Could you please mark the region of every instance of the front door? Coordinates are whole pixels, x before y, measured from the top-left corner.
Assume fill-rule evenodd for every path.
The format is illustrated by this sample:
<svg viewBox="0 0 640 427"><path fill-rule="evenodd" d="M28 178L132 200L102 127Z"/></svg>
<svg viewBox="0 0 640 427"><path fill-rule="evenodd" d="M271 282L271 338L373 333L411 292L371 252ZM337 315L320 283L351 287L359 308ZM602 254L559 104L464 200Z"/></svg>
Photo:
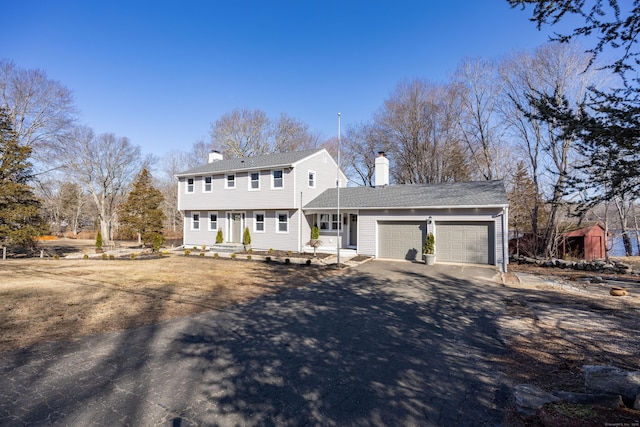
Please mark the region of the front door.
<svg viewBox="0 0 640 427"><path fill-rule="evenodd" d="M242 226L243 214L239 213L230 213L230 224L229 237L228 241L232 243L240 243L242 240Z"/></svg>
<svg viewBox="0 0 640 427"><path fill-rule="evenodd" d="M349 245L352 246L357 246L357 231L358 233L357 224L357 218L358 218L357 214L350 214L349 233Z"/></svg>

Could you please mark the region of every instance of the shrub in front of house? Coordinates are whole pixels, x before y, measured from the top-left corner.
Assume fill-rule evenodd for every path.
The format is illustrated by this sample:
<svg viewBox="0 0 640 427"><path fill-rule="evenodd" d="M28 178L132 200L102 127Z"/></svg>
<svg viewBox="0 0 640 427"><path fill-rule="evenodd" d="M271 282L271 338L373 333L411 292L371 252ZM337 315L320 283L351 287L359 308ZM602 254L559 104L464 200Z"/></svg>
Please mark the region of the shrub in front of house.
<svg viewBox="0 0 640 427"><path fill-rule="evenodd" d="M216 235L216 244L222 244L224 239L223 238L223 234L221 229L219 229Z"/></svg>
<svg viewBox="0 0 640 427"><path fill-rule="evenodd" d="M219 255L216 251L216 253L214 253L213 257L216 259L220 258L219 257Z"/></svg>
<svg viewBox="0 0 640 427"><path fill-rule="evenodd" d="M184 252L185 256L189 256L191 252L189 249L186 249Z"/></svg>

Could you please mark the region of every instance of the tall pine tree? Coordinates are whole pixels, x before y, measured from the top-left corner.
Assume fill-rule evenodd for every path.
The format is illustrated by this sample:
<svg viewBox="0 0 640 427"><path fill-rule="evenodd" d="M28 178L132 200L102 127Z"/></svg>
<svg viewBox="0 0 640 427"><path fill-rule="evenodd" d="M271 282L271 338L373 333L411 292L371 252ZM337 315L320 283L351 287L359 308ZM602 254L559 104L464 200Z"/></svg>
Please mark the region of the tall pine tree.
<svg viewBox="0 0 640 427"><path fill-rule="evenodd" d="M162 239L163 223L165 216L160 206L163 202L164 198L161 192L152 185L152 176L146 168L143 168L135 180L133 189L129 194L126 202L120 208L120 221L125 233L137 234L139 242L146 244L152 244L154 240Z"/></svg>
<svg viewBox="0 0 640 427"><path fill-rule="evenodd" d="M17 135L13 129L8 115L4 109L0 108L0 246L13 245L32 246L34 238L46 232L46 225L40 214L40 204L28 182L32 178L31 169L31 164L28 160L31 153L31 148L19 145Z"/></svg>

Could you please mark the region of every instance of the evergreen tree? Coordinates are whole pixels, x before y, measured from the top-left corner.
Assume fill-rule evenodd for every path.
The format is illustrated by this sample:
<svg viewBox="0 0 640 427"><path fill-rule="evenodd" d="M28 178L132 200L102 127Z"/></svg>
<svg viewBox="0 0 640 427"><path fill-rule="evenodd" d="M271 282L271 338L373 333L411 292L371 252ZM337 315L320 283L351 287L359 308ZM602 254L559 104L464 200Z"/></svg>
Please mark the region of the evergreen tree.
<svg viewBox="0 0 640 427"><path fill-rule="evenodd" d="M27 160L31 154L31 148L19 145L17 136L11 125L8 115L4 109L0 108L0 246L11 244L29 246L33 244L33 239L46 232L46 225L40 214L40 203L28 183L32 177L31 172L31 163Z"/></svg>
<svg viewBox="0 0 640 427"><path fill-rule="evenodd" d="M139 241L144 244L151 244L160 237L162 237L164 214L161 208L164 198L161 192L153 186L151 174L144 167L135 180L133 189L129 194L127 200L120 208L120 221L123 227L125 233L137 234Z"/></svg>
<svg viewBox="0 0 640 427"><path fill-rule="evenodd" d="M541 94L531 99L533 106L537 109L540 119L560 125L564 131L564 137L576 139L585 160L579 167L584 172L583 176L574 177L572 184L577 189L589 194L591 199L584 209L588 209L603 201L607 201L615 197L635 198L640 196L640 181L638 177L640 165L640 79L637 70L640 65L640 53L638 39L640 28L640 0L507 0L511 5L533 13L532 19L540 29L543 25L555 25L561 22L577 23L573 30L553 36L555 41L566 42L588 36L587 42L592 45L587 51L592 54L592 67L597 58L604 60L598 67L610 70L620 77L620 85L604 91L593 88L585 105L577 112L570 110L568 100L562 97Z"/></svg>

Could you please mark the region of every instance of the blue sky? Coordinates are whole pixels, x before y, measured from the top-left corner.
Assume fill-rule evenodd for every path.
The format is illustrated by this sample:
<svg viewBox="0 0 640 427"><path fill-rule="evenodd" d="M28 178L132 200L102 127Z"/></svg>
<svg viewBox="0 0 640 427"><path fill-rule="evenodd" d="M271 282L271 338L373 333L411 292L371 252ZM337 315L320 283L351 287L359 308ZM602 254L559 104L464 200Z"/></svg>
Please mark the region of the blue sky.
<svg viewBox="0 0 640 427"><path fill-rule="evenodd" d="M91 127L98 133L109 132L128 137L145 152L160 156L175 149L187 151L195 140L208 137L211 122L236 108L261 109L274 119L283 112L303 122L326 139L337 135L337 115L340 111L342 128L370 119L400 82L417 78L444 83L464 57L498 58L513 51L536 48L547 40L550 30L539 32L528 19L531 14L510 8L506 0L378 0L358 1L308 0L192 1L4 0L0 17L0 57L14 61L21 68L43 68L51 78L59 81L74 92L82 123Z"/></svg>

